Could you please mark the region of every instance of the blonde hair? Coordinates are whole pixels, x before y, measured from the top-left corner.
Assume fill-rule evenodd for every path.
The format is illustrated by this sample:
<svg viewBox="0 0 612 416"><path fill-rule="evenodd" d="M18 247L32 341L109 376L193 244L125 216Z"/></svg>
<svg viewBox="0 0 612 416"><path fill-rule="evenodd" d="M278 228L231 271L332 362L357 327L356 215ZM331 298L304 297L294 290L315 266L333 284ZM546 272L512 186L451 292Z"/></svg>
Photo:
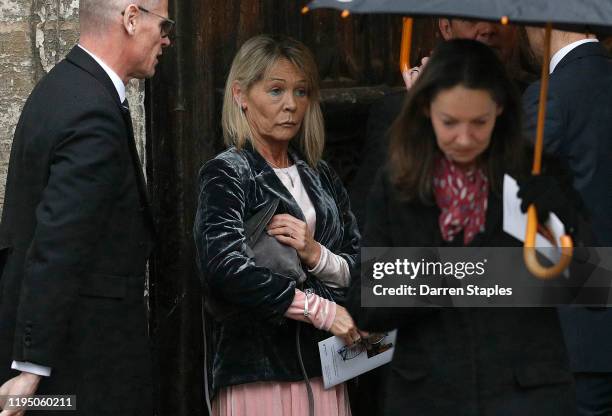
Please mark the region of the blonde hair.
<svg viewBox="0 0 612 416"><path fill-rule="evenodd" d="M322 113L320 107L320 92L317 66L311 53L305 45L293 38L282 36L258 35L248 40L241 46L234 59L226 82L222 113L222 125L225 142L228 146L234 145L238 149L243 148L246 142L252 140L252 134L251 129L239 103L233 97L232 87L237 82L243 91L248 92L253 85L263 79L268 71L281 59L285 59L291 63L304 74L307 84L309 103L299 132L297 136L297 146L309 165L314 168L321 158L324 146L324 125Z"/></svg>

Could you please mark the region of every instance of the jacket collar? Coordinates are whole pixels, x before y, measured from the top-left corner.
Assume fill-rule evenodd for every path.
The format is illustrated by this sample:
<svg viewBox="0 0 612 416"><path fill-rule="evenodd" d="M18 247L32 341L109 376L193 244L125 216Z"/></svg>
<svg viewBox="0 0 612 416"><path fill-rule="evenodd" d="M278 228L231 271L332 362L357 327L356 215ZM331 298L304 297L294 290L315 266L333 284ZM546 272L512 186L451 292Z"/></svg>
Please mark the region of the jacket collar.
<svg viewBox="0 0 612 416"><path fill-rule="evenodd" d="M252 169L255 179L261 187L280 199L284 203L287 213L305 222L305 217L301 209L289 191L280 180L274 171L257 150L248 141L242 149ZM288 150L289 155L293 162L296 166L302 182L315 210L317 225L315 231L315 239L322 231L319 226L323 214L322 209L323 204L321 192L322 186L319 176L315 170L304 160L300 152L291 145Z"/></svg>
<svg viewBox="0 0 612 416"><path fill-rule="evenodd" d="M126 87L123 81L117 73L100 58L87 49L83 45L78 44L77 46L81 49L88 53L98 64L98 65L102 67L105 72L110 78L119 96L120 101L123 102L126 98Z"/></svg>
<svg viewBox="0 0 612 416"><path fill-rule="evenodd" d="M111 79L101 66L86 52L78 46L74 46L66 57L67 61L68 61L85 71L91 75L104 86L115 102L121 107L121 102L117 91Z"/></svg>
<svg viewBox="0 0 612 416"><path fill-rule="evenodd" d="M273 169L248 140L242 149L247 158L252 169L255 174L260 174L264 172L269 172L274 173ZM290 146L288 150L289 156L299 169L300 170L306 169L313 170L304 159L299 151L292 146Z"/></svg>
<svg viewBox="0 0 612 416"><path fill-rule="evenodd" d="M589 42L578 46L568 53L558 64L555 68L554 73L575 60L590 56L596 56L607 57L609 56L605 48L601 44L600 42Z"/></svg>

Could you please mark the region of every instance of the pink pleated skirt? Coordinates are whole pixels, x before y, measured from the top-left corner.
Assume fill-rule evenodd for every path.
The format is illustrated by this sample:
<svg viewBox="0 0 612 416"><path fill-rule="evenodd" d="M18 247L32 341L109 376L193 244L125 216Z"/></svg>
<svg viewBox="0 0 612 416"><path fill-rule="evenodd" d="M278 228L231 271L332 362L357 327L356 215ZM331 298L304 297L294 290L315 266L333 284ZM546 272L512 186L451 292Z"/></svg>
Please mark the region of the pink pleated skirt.
<svg viewBox="0 0 612 416"><path fill-rule="evenodd" d="M308 396L305 382L256 382L222 388L213 401L213 416L308 416L309 412ZM322 377L310 379L313 392L315 408L315 416L352 416L345 384L341 384L327 390L323 389L323 382Z"/></svg>

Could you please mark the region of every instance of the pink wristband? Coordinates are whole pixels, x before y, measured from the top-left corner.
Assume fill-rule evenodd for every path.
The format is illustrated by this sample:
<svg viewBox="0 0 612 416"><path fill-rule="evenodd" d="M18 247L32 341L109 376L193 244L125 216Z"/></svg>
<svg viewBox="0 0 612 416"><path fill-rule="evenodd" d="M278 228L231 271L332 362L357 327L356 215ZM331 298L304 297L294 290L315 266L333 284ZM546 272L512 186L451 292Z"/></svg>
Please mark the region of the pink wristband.
<svg viewBox="0 0 612 416"><path fill-rule="evenodd" d="M310 323L317 328L322 330L329 331L334 321L336 313L336 304L315 294L310 294L306 300L306 293L296 289L294 300L284 315L288 318L298 320Z"/></svg>

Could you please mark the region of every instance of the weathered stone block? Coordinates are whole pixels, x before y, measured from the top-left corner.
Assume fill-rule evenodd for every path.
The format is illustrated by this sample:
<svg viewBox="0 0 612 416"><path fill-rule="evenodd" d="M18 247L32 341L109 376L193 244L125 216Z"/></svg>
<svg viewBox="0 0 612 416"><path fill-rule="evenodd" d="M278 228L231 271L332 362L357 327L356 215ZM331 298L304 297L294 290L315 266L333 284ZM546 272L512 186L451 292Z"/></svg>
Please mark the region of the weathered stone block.
<svg viewBox="0 0 612 416"><path fill-rule="evenodd" d="M0 214L3 203L6 177L13 133L25 101L38 80L63 58L78 41L78 0L0 0ZM145 134L144 82L132 81L127 88L138 149L144 166Z"/></svg>

